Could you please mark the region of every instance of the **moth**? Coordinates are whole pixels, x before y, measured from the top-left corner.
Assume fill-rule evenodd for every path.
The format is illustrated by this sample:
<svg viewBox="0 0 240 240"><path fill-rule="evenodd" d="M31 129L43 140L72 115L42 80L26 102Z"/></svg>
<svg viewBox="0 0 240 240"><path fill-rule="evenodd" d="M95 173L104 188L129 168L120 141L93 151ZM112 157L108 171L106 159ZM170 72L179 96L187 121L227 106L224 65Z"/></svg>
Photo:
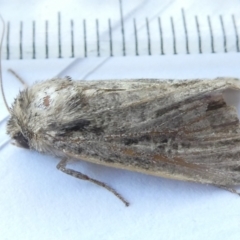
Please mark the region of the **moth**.
<svg viewBox="0 0 240 240"><path fill-rule="evenodd" d="M17 145L21 147L52 155L62 159L57 166L58 169L77 178L90 181L106 188L112 192L128 206L127 201L113 189L104 183L89 177L65 166L70 158L118 168L130 170L167 178L211 184L236 192L231 186L240 185L240 128L236 108L227 104L222 94L228 89L240 89L240 80L232 78L219 78L211 80L188 80L180 81L151 79L133 80L86 81L74 81L68 78L56 78L34 84L19 93L10 110L10 117L7 127L7 132Z"/></svg>

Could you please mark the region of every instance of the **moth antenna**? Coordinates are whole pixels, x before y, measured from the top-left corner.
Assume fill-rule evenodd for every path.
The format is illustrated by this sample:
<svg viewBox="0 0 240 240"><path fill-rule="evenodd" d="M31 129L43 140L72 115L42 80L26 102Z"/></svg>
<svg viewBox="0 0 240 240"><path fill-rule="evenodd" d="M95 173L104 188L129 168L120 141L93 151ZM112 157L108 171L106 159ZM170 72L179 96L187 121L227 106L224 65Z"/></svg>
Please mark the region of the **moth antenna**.
<svg viewBox="0 0 240 240"><path fill-rule="evenodd" d="M7 103L5 95L3 88L2 72L2 61L1 63L2 57L1 59L2 53L2 49L3 41L5 30L5 23L1 15L0 16L0 20L1 18L3 28L1 36L0 45L0 78L1 92L3 97L4 103L9 113L11 113L10 108Z"/></svg>
<svg viewBox="0 0 240 240"><path fill-rule="evenodd" d="M15 71L11 69L8 69L8 71L16 77L25 87L26 89L28 86L28 85Z"/></svg>

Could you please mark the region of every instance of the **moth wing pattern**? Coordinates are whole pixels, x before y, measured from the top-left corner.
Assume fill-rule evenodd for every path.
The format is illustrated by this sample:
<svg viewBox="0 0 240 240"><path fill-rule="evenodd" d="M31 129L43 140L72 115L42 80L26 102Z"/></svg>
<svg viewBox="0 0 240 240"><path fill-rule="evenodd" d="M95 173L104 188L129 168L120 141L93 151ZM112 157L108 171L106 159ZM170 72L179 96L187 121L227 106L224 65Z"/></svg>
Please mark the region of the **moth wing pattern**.
<svg viewBox="0 0 240 240"><path fill-rule="evenodd" d="M230 89L240 89L239 79L227 78L219 78L211 80L203 79L177 81L169 80L168 81L153 79L134 80L78 81L67 79L53 79L34 85L21 93L12 109L13 117L17 115L20 107L27 110L21 112L17 125L28 126L25 134L32 149L60 157L74 158L104 165L126 169L169 178L213 184L221 186L240 185L239 162L239 149L240 133L239 122L235 107L228 106L223 97L223 91ZM14 137L18 132L14 118L9 121L8 132Z"/></svg>
<svg viewBox="0 0 240 240"><path fill-rule="evenodd" d="M79 119L68 122L62 128L64 133L59 137L59 130L55 134L58 138L55 143L64 143L64 152L67 156L104 165L136 171L154 175L177 179L213 184L221 186L240 185L239 167L240 162L239 135L240 131L238 118L235 107L228 106L223 97L223 92L227 89L239 89L239 80L231 79L218 79L213 80L199 80L176 82L169 82L144 80L137 82L127 82L117 83L114 88L109 82L94 83L98 93L89 98L88 103L91 109L98 109L88 113L83 110ZM76 135L81 135L83 139L76 142ZM126 89L123 84L132 84L130 88ZM92 91L91 88L84 91Z"/></svg>

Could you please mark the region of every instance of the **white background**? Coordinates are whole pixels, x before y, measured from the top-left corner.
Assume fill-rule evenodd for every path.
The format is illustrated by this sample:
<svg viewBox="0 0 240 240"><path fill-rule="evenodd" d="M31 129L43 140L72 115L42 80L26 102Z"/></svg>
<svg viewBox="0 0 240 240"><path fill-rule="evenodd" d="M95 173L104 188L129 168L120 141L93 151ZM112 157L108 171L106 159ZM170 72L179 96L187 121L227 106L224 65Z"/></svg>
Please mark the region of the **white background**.
<svg viewBox="0 0 240 240"><path fill-rule="evenodd" d="M83 162L75 163L72 167L85 173L112 186L130 202L130 206L126 207L115 197L104 189L90 183L78 180L68 176L56 169L58 159L15 147L9 143L9 138L5 133L7 112L1 99L0 129L0 239L91 239L200 239L223 239L238 240L240 236L240 200L238 196L212 186L182 182L154 177L132 172L109 168ZM99 58L91 57L83 59L17 60L3 61L3 74L5 91L10 104L22 86L6 71L10 67L20 74L30 86L34 81L50 78L62 72L61 76L69 75L74 79L111 79L134 78L196 78L226 76L240 77L240 55L236 53L228 53L210 54L202 54L129 57ZM41 1L33 12L26 11L34 5L27 6L15 4L22 13L22 17L16 16L17 19L40 18L48 11L49 16L59 10L66 11L65 15L69 14L67 9L70 5L70 1L66 8L52 1L45 2ZM239 4L236 0L227 4L223 1L215 1L214 6L210 5L203 10L202 14L210 14L216 10L231 14ZM3 8L7 20L12 18L10 5L6 2ZM180 9L182 4L177 1L171 1L168 9ZM184 8L190 10L197 7L190 1L184 1ZM97 4L93 1L88 1L87 8L91 12L91 4ZM140 1L132 1L132 8L136 7ZM105 13L111 15L112 8ZM167 11L162 8L162 12Z"/></svg>

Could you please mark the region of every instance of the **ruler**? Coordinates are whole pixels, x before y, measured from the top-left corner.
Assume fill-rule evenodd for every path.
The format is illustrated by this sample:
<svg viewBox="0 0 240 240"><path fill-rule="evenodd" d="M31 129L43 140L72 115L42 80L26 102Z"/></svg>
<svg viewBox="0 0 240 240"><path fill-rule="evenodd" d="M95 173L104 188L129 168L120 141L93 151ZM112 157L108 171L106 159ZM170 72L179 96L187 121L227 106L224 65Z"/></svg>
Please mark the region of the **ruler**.
<svg viewBox="0 0 240 240"><path fill-rule="evenodd" d="M80 17L71 19L60 12L55 13L56 21L43 20L23 21L8 20L6 23L6 31L3 49L3 59L32 59L55 58L72 58L130 56L153 55L180 54L195 54L229 52L239 52L239 37L240 15L232 14L199 16L186 14L184 9L182 8L177 16L166 16L136 17L132 16L125 21L120 8L120 18L117 20L106 16L105 19L91 18L86 19Z"/></svg>

